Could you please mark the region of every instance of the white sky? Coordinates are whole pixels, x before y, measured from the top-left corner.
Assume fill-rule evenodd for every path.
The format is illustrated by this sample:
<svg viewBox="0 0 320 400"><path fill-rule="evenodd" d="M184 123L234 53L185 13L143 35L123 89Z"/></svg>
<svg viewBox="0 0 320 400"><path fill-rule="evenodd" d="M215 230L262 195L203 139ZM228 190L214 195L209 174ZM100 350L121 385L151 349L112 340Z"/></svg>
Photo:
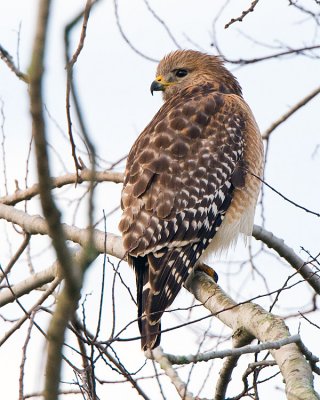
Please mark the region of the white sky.
<svg viewBox="0 0 320 400"><path fill-rule="evenodd" d="M90 17L85 45L75 69L75 77L90 134L100 157L111 162L117 160L128 152L134 140L149 121L162 103L160 94L151 97L149 89L157 65L140 57L129 48L122 38L116 25L113 2L105 0L96 6ZM298 203L319 213L320 183L320 150L313 156L316 146L320 144L319 125L320 102L318 97L272 134L266 177L267 182ZM306 44L319 43L319 36L313 23L301 15L285 1L270 0L259 3L254 13L224 31L223 25L250 5L247 1L231 2L216 25L220 47L229 59L250 58L273 53L276 49L262 47L243 36L240 30L256 40L274 46L302 47ZM273 60L239 69L232 65L226 65L234 72L243 88L244 97L250 105L262 131L298 101L319 85L319 60L293 57L283 61ZM63 46L63 28L85 3L79 0L53 1L47 52L45 84L45 102L52 119L48 118L49 141L58 152L51 154L52 171L55 176L63 172L60 156L69 171L74 171L69 145L55 124L66 133L65 100L65 84L66 80ZM15 77L2 61L0 67L0 99L3 105L8 189L11 194L15 189L14 178L23 188L28 148L31 134L26 85ZM165 20L182 48L193 48L185 34L206 51L211 52L212 22L224 1L201 0L197 2L189 0L149 1L161 18ZM319 253L320 220L295 208L267 189L265 195L266 228L283 239L305 258L301 245L315 255ZM22 0L0 1L0 44L11 53L17 63L17 51L21 69L25 72L29 66L37 2ZM126 34L137 48L152 58L159 59L175 47L163 28L150 14L142 0L119 0L119 15ZM1 393L7 399L17 399L18 387L18 372L23 338L15 335L0 350L0 374L3 378ZM267 292L257 276L253 282L248 269L234 281L223 272L224 264L219 265L218 270L222 287L241 300ZM259 260L259 266L268 280L271 289L279 288L293 271L270 258ZM102 209L111 210L119 203L120 186L104 184L96 191L97 218L102 216ZM163 336L164 350L182 354L190 340L191 344L186 353L196 350L194 333L185 330L182 341L178 330ZM44 345L39 334L32 346L39 349L35 362L30 360L26 392L40 389ZM315 353L318 349L319 333L301 320L287 320L293 333L297 333L299 321L304 341ZM129 384L99 387L101 398L139 398ZM310 291L300 286L292 290L292 295L283 294L280 302L282 307L304 306L311 296ZM137 341L130 345L118 346L119 354L128 355L128 369L137 369L144 361ZM119 328L129 321L134 309L119 284L118 290ZM84 293L92 293L92 305L99 295L96 291L96 282L101 264L100 258L89 274ZM0 224L0 261L4 266L10 257L4 224ZM65 199L60 201L65 222L72 223L73 216ZM107 221L107 231L116 232L119 213ZM189 305L190 299L184 291L174 304L181 307ZM81 196L82 189L71 188L64 193L66 198ZM18 280L28 275L27 266L22 264L14 276ZM261 400L280 394L272 387L261 393ZM50 266L49 258L37 257L36 263L39 269ZM236 260L247 255L239 245L237 251L229 256ZM77 218L77 224L85 227L87 220L80 215L86 211L83 205ZM133 273L122 266L123 275L134 286ZM20 240L10 229L8 233L15 249ZM146 382L143 386L153 399L160 398ZM166 393L169 399L178 398L173 389L166 385ZM28 184L37 182L32 163ZM235 395L241 386L232 382L230 395ZM40 212L37 203L33 202L29 209L30 213ZM38 245L33 248L33 254L37 254L45 240L39 239ZM171 327L177 320L169 316L164 324ZM212 384L208 384L203 396L211 396ZM199 366L198 378L205 373L207 366ZM267 308L271 303L267 298L259 302ZM78 28L73 36L75 46L80 33ZM107 368L99 374L106 374L105 379L111 379ZM19 50L17 50L17 33L20 28ZM0 196L5 194L3 183L0 187ZM3 163L1 159L1 182L3 182ZM197 377L191 390L197 391ZM6 330L8 326L0 322L1 329ZM133 327L130 335L134 336L138 333ZM105 321L107 331L104 338L108 336L110 329ZM17 313L17 308L12 307L12 314ZM83 147L78 137L77 146ZM74 118L74 130L78 124ZM9 307L6 316L11 316ZM218 370L219 361L214 368Z"/></svg>

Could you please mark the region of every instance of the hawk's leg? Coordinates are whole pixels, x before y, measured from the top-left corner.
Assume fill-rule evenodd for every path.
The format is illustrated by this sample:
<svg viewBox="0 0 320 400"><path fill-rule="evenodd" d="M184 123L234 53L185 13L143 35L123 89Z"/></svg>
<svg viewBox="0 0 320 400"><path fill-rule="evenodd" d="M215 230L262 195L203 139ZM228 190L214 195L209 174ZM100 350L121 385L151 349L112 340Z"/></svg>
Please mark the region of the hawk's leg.
<svg viewBox="0 0 320 400"><path fill-rule="evenodd" d="M197 270L199 270L205 273L211 277L217 284L218 281L218 275L215 270L210 267L207 265L203 263L198 263L195 268Z"/></svg>

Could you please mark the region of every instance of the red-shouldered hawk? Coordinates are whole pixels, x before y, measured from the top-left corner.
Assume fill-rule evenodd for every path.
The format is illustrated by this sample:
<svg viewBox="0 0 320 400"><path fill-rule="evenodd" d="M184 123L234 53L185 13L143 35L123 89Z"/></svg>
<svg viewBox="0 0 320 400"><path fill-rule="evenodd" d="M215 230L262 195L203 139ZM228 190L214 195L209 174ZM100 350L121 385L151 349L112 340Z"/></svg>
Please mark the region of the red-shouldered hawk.
<svg viewBox="0 0 320 400"><path fill-rule="evenodd" d="M136 271L138 318L142 349L153 348L160 344L160 319L166 308L170 306L195 265L200 263L209 253L228 248L237 238L239 234L251 235L256 204L261 182L254 175L261 176L263 165L263 147L260 133L251 111L242 96L241 88L236 79L224 66L221 60L217 57L190 50L178 50L167 55L158 65L156 79L151 86L151 91L163 91L164 104L135 142L128 156L122 198L123 213L119 226L129 261Z"/></svg>

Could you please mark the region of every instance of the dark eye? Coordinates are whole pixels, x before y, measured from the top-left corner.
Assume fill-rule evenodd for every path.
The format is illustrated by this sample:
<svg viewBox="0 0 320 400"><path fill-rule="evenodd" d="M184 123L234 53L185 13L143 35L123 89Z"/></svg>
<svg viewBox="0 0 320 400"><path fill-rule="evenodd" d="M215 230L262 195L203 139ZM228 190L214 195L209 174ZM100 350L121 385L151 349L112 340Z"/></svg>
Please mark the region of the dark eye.
<svg viewBox="0 0 320 400"><path fill-rule="evenodd" d="M184 69L179 69L175 71L175 75L179 78L185 77L188 73L188 71Z"/></svg>

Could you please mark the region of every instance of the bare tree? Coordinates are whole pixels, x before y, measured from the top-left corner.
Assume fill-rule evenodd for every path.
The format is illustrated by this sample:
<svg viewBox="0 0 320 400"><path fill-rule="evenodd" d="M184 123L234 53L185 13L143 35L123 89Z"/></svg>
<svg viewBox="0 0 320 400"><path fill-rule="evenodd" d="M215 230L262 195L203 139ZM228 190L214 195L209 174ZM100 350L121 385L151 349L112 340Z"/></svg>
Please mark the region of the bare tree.
<svg viewBox="0 0 320 400"><path fill-rule="evenodd" d="M269 120L262 134L266 148L266 169L253 238L245 252L239 247L234 257L217 262L217 270L222 273L221 287L203 272L195 272L184 293L165 314L163 328L163 347L144 354L140 351L136 315L134 275L127 266L120 237L109 230L119 218L119 191L123 177L122 170L129 146L121 143L120 152L112 151L112 161L106 160L100 149L108 140L97 141L88 123L87 101L77 75L82 60L90 57L86 51L91 26L98 21L103 2L87 0L83 8L64 28L65 96L58 101L63 104L64 124L63 128L48 104L50 95L46 80L52 59L50 39L50 26L57 10L51 0L40 0L28 69L21 68L19 57L0 43L0 56L20 85L16 90L28 97L32 130L24 126L29 145L23 150L26 161L15 160L14 148L18 143L10 144L7 126L14 118L6 113L8 99L1 95L1 165L2 181L0 203L1 235L0 252L0 295L2 334L0 350L7 356L15 337L20 345L13 356L18 360L16 398L23 399L40 397L49 400L60 396L90 399L130 396L150 398L212 399L269 398L271 393L294 400L319 398L314 383L320 374L318 354L313 354L308 347L320 338L318 299L320 292L319 247L299 239L299 228L304 229L313 237L319 224L320 210L309 207L309 196L302 196L298 180L294 196L288 195L268 177L277 156L285 170L287 149L274 147L272 140L282 128L289 126L291 138L287 146L302 147L293 126L295 115L304 113L310 130L314 123L310 110L319 99L320 88L318 84L299 98L287 97L288 109ZM290 9L300 26L312 32L305 43L261 42L244 30L251 20L260 20L265 2L254 1L239 11L235 1L223 1L213 14L209 42L198 44L188 32L179 32L168 22L170 14L163 15L151 1L144 0L139 3L139 19L149 18L163 33L173 48L194 47L219 54L231 68L235 67L239 73L250 67L254 77L254 69L272 62L290 67L292 61L319 64L319 4L310 0L307 4L297 1L279 5L279 12ZM131 36L122 20L123 3L114 0L108 15L113 18L124 50L133 54L152 71L159 54L154 55L151 47L147 53ZM304 224L302 228L292 219L292 230L296 231L300 249L294 249L273 229L271 212L280 205ZM242 21L239 37L257 50L252 57L233 58L223 47L222 29L237 29ZM305 180L316 183L309 193L319 195L319 173L314 169ZM37 183L29 184L33 159L36 166ZM35 392L29 383L36 376L40 377L39 391ZM45 368L39 361L39 342L43 343ZM92 98L98 113L104 113L105 106ZM291 178L278 170L278 184ZM309 157L319 160L319 143ZM299 164L297 159L292 165L291 174L298 174ZM107 93L109 108L112 113L113 95ZM279 87L273 87L269 103L277 94ZM24 174L24 182L14 179L16 174ZM299 79L308 78L308 71L303 70ZM17 32L19 53L21 30ZM131 80L139 72L130 70ZM114 65L123 64L119 57Z"/></svg>

